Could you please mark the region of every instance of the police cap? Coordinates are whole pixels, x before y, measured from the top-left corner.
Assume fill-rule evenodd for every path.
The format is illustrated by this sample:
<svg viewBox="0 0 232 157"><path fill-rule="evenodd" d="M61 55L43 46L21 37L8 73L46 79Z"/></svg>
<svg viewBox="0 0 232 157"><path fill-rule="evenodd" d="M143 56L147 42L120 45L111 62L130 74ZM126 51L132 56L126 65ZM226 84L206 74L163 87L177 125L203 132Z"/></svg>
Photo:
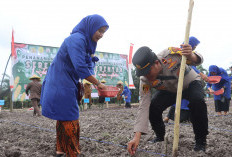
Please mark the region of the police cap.
<svg viewBox="0 0 232 157"><path fill-rule="evenodd" d="M139 76L144 76L148 74L150 70L151 65L153 64L155 60L159 60L158 59L155 53L153 52L152 51L149 47L144 46L140 48L135 52L135 53L132 60L133 65L136 67L136 74L139 78Z"/></svg>

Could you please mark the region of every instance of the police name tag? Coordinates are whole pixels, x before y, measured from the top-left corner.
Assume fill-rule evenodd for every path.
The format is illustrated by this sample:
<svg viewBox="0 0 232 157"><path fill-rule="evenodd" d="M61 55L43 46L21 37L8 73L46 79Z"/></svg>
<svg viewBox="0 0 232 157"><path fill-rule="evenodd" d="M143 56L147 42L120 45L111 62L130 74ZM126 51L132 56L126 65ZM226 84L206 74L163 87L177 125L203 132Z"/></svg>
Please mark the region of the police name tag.
<svg viewBox="0 0 232 157"><path fill-rule="evenodd" d="M85 98L84 101L84 103L89 103L89 99L87 98Z"/></svg>
<svg viewBox="0 0 232 157"><path fill-rule="evenodd" d="M105 101L108 102L110 101L110 98L109 97L105 97Z"/></svg>

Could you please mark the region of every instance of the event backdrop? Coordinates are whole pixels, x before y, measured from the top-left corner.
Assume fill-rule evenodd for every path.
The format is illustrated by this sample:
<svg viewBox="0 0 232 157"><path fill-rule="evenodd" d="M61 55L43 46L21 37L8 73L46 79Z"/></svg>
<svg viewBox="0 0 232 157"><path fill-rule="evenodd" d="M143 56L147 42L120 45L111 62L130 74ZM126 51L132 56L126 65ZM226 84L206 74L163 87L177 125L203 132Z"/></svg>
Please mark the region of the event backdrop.
<svg viewBox="0 0 232 157"><path fill-rule="evenodd" d="M58 47L45 46L28 44L14 43L14 49L16 53L16 57L12 64L12 75L14 80L13 97L13 101L24 101L28 98L25 93L26 86L30 82L29 78L34 74L38 75L41 79L43 81L47 72L47 70L58 51ZM100 80L104 79L107 85L117 86L116 85L119 80L124 81L124 84L128 84L128 56L120 54L113 53L99 52L94 53L100 60L96 64L95 68L95 72L96 78ZM93 89L93 94L94 92L96 96L97 91Z"/></svg>

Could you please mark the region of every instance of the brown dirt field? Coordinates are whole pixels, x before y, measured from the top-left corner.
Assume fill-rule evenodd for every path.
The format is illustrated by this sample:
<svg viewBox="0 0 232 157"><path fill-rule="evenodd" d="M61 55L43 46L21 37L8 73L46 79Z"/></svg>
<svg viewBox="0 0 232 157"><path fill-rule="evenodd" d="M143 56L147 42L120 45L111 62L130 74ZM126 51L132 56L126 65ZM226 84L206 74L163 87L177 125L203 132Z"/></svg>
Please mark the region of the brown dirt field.
<svg viewBox="0 0 232 157"><path fill-rule="evenodd" d="M80 125L81 129L80 136L81 136L80 143L82 153L87 157L125 157L130 156L126 149L126 145L133 136L133 127L137 112L137 103L131 109L127 109L111 104L109 109L99 109L95 106L88 110L80 112ZM5 110L1 111L0 116L0 157L50 157L55 156L55 142L56 138L55 127L56 121L43 117L33 117L32 112L27 109L20 110L14 110L12 113ZM181 123L180 128L179 155L181 157L204 157L228 157L232 156L232 114L216 117L214 109L213 100L207 101L208 107L209 129L209 134L207 140L208 143L206 152L194 152L192 149L194 145L194 136L191 124L189 123ZM135 156L136 157L164 156L165 150L164 151L165 146L164 142L153 144L148 141L154 138L154 134L150 127L150 130L148 134L142 136L138 150ZM173 121L170 121L166 126L166 132L168 135L167 155L171 157L172 151L173 129L174 128ZM165 110L164 115L166 115L168 110Z"/></svg>

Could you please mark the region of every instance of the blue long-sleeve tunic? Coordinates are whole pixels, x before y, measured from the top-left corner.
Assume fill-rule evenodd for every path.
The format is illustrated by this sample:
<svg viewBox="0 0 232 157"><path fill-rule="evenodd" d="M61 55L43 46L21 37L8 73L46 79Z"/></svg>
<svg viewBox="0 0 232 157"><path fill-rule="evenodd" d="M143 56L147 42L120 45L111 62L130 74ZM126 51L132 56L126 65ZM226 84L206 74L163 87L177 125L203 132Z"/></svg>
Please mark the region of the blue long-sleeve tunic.
<svg viewBox="0 0 232 157"><path fill-rule="evenodd" d="M41 96L42 114L47 117L56 120L61 120L65 121L76 120L79 118L79 111L77 99L78 91L78 86L77 86L79 79L84 79L94 74L94 70L93 63L90 56L95 53L97 43L92 40L92 37L96 31L100 28L104 26L108 26L104 18L98 15L90 15L83 19L73 30L70 36L65 39L60 48L56 56L53 61L48 70L42 86Z"/></svg>
<svg viewBox="0 0 232 157"><path fill-rule="evenodd" d="M127 86L125 86L123 91L121 95L121 96L123 95L128 98L125 98L126 102L129 103L131 102L131 94L132 94L130 90Z"/></svg>
<svg viewBox="0 0 232 157"><path fill-rule="evenodd" d="M230 78L227 73L223 68L220 68L215 65L211 65L209 68L209 72L208 76L214 76L211 74L212 72L216 73L216 76L220 76L222 77L219 83L213 84L207 83L207 88L211 87L214 91L216 91L222 88L224 88L224 93L221 95L214 95L214 100L221 100L221 97L224 96L228 99L232 98L231 97L231 85L230 80L231 82Z"/></svg>

